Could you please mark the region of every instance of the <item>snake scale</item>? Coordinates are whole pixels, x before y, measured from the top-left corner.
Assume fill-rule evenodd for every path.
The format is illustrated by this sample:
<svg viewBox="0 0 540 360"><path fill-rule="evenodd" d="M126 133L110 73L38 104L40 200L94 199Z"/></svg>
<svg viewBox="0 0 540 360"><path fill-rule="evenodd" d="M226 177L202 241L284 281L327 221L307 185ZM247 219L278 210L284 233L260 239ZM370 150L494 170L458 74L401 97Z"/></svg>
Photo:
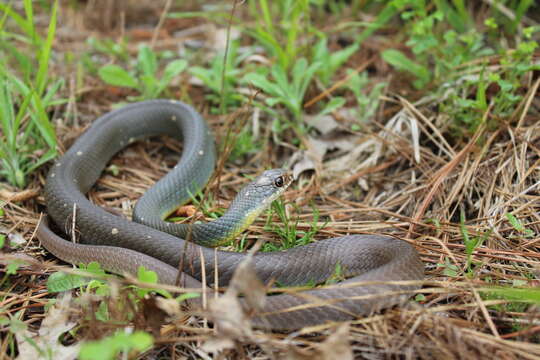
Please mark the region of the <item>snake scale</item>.
<svg viewBox="0 0 540 360"><path fill-rule="evenodd" d="M104 269L114 272L136 274L140 264L158 273L160 283L174 284L181 258L189 259L183 269L186 287L201 287L202 266L206 267L206 283L210 285L214 282L214 249L192 243L168 233L170 225L162 220L164 215L171 212L178 203L204 185L214 170L215 160L214 140L205 122L195 110L182 102L170 100L151 100L131 104L110 112L99 118L50 169L46 182L45 195L48 215L60 230L69 229L75 212L75 227L80 234L80 243L72 243L52 231L45 221L40 224L37 233L42 245L58 258L74 264L98 261ZM336 286L315 288L296 293L285 293L267 297L263 311L252 318L254 326L280 330L291 330L332 321L350 320L398 304L407 299L418 286L392 283L362 284L358 282L386 282L424 279L424 268L416 250L408 243L388 236L370 235L352 235L322 240L288 250L255 254L252 259L255 274L264 282L276 281L283 285L300 285L310 282L321 283L331 277L338 263L346 279ZM164 134L183 139L183 152L178 164L143 195L134 209L134 217L139 223L114 215L90 202L85 195L97 180L108 162L117 152L138 139ZM231 279L235 269L248 255L242 253L217 251L219 286L226 286ZM230 229L218 227L209 231L202 231L201 236L214 236L216 232L239 232L238 228ZM226 221L242 221L248 214L237 213L241 210L229 210L236 218L226 217Z"/></svg>

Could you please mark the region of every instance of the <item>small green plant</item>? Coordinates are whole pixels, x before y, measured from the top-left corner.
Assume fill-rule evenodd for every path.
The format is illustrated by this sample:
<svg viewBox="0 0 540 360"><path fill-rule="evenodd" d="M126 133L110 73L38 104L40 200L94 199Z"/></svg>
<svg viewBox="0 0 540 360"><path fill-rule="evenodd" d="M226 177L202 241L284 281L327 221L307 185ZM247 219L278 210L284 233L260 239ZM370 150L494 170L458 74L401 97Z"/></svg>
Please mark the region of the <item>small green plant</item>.
<svg viewBox="0 0 540 360"><path fill-rule="evenodd" d="M129 61L130 57L128 50L127 42L122 40L120 41L115 41L109 38L100 38L90 37L87 41L88 45L95 51L102 54L114 57L116 60L120 61L125 62Z"/></svg>
<svg viewBox="0 0 540 360"><path fill-rule="evenodd" d="M504 51L500 57L499 64L495 70L486 70L486 63L482 67L479 74L470 76L460 83L456 84L455 89L447 100L440 105L440 110L446 113L456 121L454 127L458 133L463 133L463 129L473 132L482 123L483 115L491 102L492 106L490 110L491 116L487 120L488 127L494 128L499 126L500 119L507 118L513 114L523 97L524 81L531 72L540 69L540 65L533 62L534 51L538 46L538 42L531 40L525 40L520 43L514 51ZM532 30L526 33L531 36L533 28L528 28ZM473 98L465 94L475 94ZM488 96L488 89L491 90Z"/></svg>
<svg viewBox="0 0 540 360"><path fill-rule="evenodd" d="M482 245L489 235L489 231L485 233L480 236L471 237L465 225L465 216L464 211L461 211L460 216L460 230L463 237L465 248L467 258L465 268L466 274L471 277L473 274L473 254L476 249Z"/></svg>
<svg viewBox="0 0 540 360"><path fill-rule="evenodd" d="M262 251L275 251L287 249L302 245L305 245L313 241L314 235L323 228L327 224L318 225L319 215L319 211L314 205L312 206L313 220L308 231L302 231L298 229L299 218L293 221L291 221L286 213L284 201L280 199L273 202L266 222L265 229L279 235L282 244L278 245L271 243L263 244ZM272 213L274 213L279 217L279 222L274 222L272 219Z"/></svg>
<svg viewBox="0 0 540 360"><path fill-rule="evenodd" d="M105 38L101 38L89 37L86 44L89 46L89 50L83 53L79 58L78 71L81 72L87 72L92 75L97 75L101 64L95 59L98 57L107 57L123 63L129 62L130 56L128 50L127 43L124 39L116 40ZM81 83L82 81L82 75L81 77Z"/></svg>
<svg viewBox="0 0 540 360"><path fill-rule="evenodd" d="M226 209L218 208L215 205L215 201L212 192L204 193L202 189L199 189L195 194L190 196L192 204L200 211L206 216L211 218L216 219L223 215ZM181 216L171 216L166 219L167 221L172 222L179 222L187 219L187 217Z"/></svg>
<svg viewBox="0 0 540 360"><path fill-rule="evenodd" d="M149 284L158 284L158 275L153 271L145 269L142 265L138 269L137 277L138 281L143 282ZM145 296L151 293L156 293L166 298L172 298L172 295L168 291L160 289L150 288L142 288L135 286L131 286L135 291L138 297L141 299L145 298Z"/></svg>
<svg viewBox="0 0 540 360"><path fill-rule="evenodd" d="M57 292L62 292L77 288L82 292L93 292L99 295L105 296L110 294L110 289L107 280L111 278L101 267L99 263L91 261L88 265L80 264L79 267L81 274L58 272L51 274L47 280L47 290L52 293ZM152 284L158 284L158 275L153 271L147 270L142 266L138 268L137 279L141 282ZM150 293L157 293L167 298L172 298L171 294L164 290L151 288L142 288L135 286L129 287L133 289L140 300Z"/></svg>
<svg viewBox="0 0 540 360"><path fill-rule="evenodd" d="M494 310L502 312L525 312L531 305L536 305L540 304L540 290L534 287L519 285L520 286L513 285L512 287L508 286L495 286L479 289L483 299L489 300L502 299L510 301L508 304L502 304L490 305Z"/></svg>
<svg viewBox="0 0 540 360"><path fill-rule="evenodd" d="M92 262L86 265L84 264L79 264L79 269L84 275L74 274L72 273L56 272L50 275L47 280L47 290L52 293L58 292L62 292L77 288L84 292L84 286L88 285L91 288L99 288L98 284L105 286L106 282L102 280L93 280L92 277L105 278L107 275L98 262ZM104 289L99 291L105 291Z"/></svg>
<svg viewBox="0 0 540 360"><path fill-rule="evenodd" d="M25 187L27 175L44 163L56 157L56 138L54 129L49 119L48 110L51 106L60 104L65 101L53 99L63 83L61 79L49 85L48 69L56 27L57 11L58 5L56 1L52 9L46 39L39 38L34 22L32 4L31 0L24 0L25 17L14 12L9 5L0 4L0 9L4 14L0 26L0 48L6 48L8 56L0 58L0 122L2 129L0 136L0 157L1 161L0 178L5 178L10 183L20 188ZM36 58L22 54L8 39L15 39L30 42ZM8 16L12 18L22 31L23 35L15 34L4 30L4 23ZM10 60L19 65L23 80L8 67Z"/></svg>
<svg viewBox="0 0 540 360"><path fill-rule="evenodd" d="M116 297L115 303L110 300L113 293L110 283L111 275L107 275L98 262L92 262L87 265L82 264L79 266L80 274L57 272L49 276L47 283L47 288L50 293L68 291L72 289L78 288L80 293L90 293L95 295L100 300L92 316L97 320L103 322L107 322L112 321L110 306L115 306L122 309L122 313L126 316L121 320L114 320L127 323L134 318L136 313L140 308L141 301L151 295L158 294L168 299L174 298L168 291L154 287L158 282L158 277L156 273L146 269L142 266L138 268L137 280L150 286L141 286L129 285L121 288L121 293L126 296ZM197 297L201 294L188 292L178 296L174 299L179 303L191 298ZM113 340L107 338L93 345L98 346ZM88 345L90 349L93 346Z"/></svg>
<svg viewBox="0 0 540 360"><path fill-rule="evenodd" d="M82 360L110 360L117 359L118 354L123 354L123 358L127 358L130 354L134 355L145 351L151 348L154 341L151 335L143 331L137 331L130 333L127 331L119 331L114 334L98 341L87 342L82 345L80 350L79 357Z"/></svg>
<svg viewBox="0 0 540 360"><path fill-rule="evenodd" d="M382 56L385 61L399 70L409 72L413 74L417 79L413 83L416 88L421 88L428 84L431 79L431 74L428 68L412 60L400 51L393 49L386 49L382 54Z"/></svg>
<svg viewBox="0 0 540 360"><path fill-rule="evenodd" d="M240 68L241 63L253 52L247 50L241 54L238 53L238 42L232 42L229 49L227 63L224 70L224 52L219 53L211 60L209 68L197 66L190 67L188 72L203 82L206 87L212 92L207 97L214 105L219 105L223 98L225 109L232 107L236 107L243 101L243 96L235 92L234 89L240 77L242 71Z"/></svg>
<svg viewBox="0 0 540 360"><path fill-rule="evenodd" d="M229 161L235 162L234 161L241 158L246 155L255 153L260 149L260 145L254 138L249 128L243 128L235 140L234 146L229 156Z"/></svg>
<svg viewBox="0 0 540 360"><path fill-rule="evenodd" d="M515 230L523 234L527 237L534 237L535 235L533 230L526 228L520 220L511 213L506 213L505 215L509 222Z"/></svg>
<svg viewBox="0 0 540 360"><path fill-rule="evenodd" d="M5 339L5 343L9 346L8 354L15 354L15 335L19 333L24 335L21 336L25 341L33 344L41 352L43 351L38 348L34 341L30 338L24 334L28 327L26 323L21 320L23 312L22 310L12 315L8 316L0 315L0 328L3 332L7 330ZM0 313L7 314L7 311L3 311L4 309L0 308ZM41 353L45 358L46 354Z"/></svg>
<svg viewBox="0 0 540 360"><path fill-rule="evenodd" d="M358 108L355 110L354 117L359 120L350 127L354 131L360 130L361 124L363 124L370 120L375 115L380 103L379 97L382 95L383 91L387 85L385 82L381 82L374 85L370 91L366 94L365 89L368 83L368 77L366 73L356 74L350 70L348 71L349 79L345 86L354 94Z"/></svg>
<svg viewBox="0 0 540 360"><path fill-rule="evenodd" d="M21 259L11 259L6 265L5 272L3 276L1 277L0 282L0 289L1 289L6 285L4 284L9 284L9 279L11 275L15 275L16 274L18 269L22 266L28 265L27 262ZM1 234L3 235L0 235L0 250L1 250L4 244L6 239L5 235Z"/></svg>
<svg viewBox="0 0 540 360"><path fill-rule="evenodd" d="M321 36L320 40L316 44L313 48L312 57L312 62L322 64L316 72L317 76L324 86L328 86L330 83L334 75L340 68L358 49L360 45L355 44L338 51L331 51L328 47L327 36Z"/></svg>
<svg viewBox="0 0 540 360"><path fill-rule="evenodd" d="M292 114L295 120L298 121L302 118L303 111L302 107L304 98L307 88L316 72L322 64L319 62L309 64L305 58L300 58L294 65L290 74L290 79L285 70L280 64L274 64L271 68L269 73L267 68L259 68L256 72L252 72L245 75L243 80L247 83L259 88L265 92L268 96L265 102L270 108L278 104L283 104Z"/></svg>
<svg viewBox="0 0 540 360"><path fill-rule="evenodd" d="M340 263L338 261L335 266L333 274L326 280L325 285L330 285L335 284L346 279L346 278L343 272L343 269Z"/></svg>
<svg viewBox="0 0 540 360"><path fill-rule="evenodd" d="M443 263L437 263L437 267L442 267L443 269L443 275L447 276L448 277L454 277L452 278L458 277L460 270L458 266L454 264L447 258L445 258L445 262Z"/></svg>
<svg viewBox="0 0 540 360"><path fill-rule="evenodd" d="M476 31L466 9L463 6L462 2L455 2L453 6L444 1L435 2L434 7L429 7L421 0L392 1L394 8L405 22L405 31L408 39L405 43L411 50L414 56L414 60L398 49L387 49L381 54L384 60L399 70L411 73L415 78L413 85L420 90L433 81L438 84L451 79L455 74L456 67L478 57L493 54L492 50L484 46L483 36Z"/></svg>
<svg viewBox="0 0 540 360"><path fill-rule="evenodd" d="M158 76L158 63L156 53L146 45L141 45L139 49L136 66L134 70L130 72L115 64L105 65L99 69L98 73L101 79L110 85L135 89L142 94L136 99L151 99L160 96L166 89L174 78L180 74L187 66L187 61L183 59L172 60L166 66L160 79Z"/></svg>
<svg viewBox="0 0 540 360"><path fill-rule="evenodd" d="M312 31L309 23L310 17L310 0L289 0L277 1L259 0L249 2L251 15L256 19L254 28L245 28L244 31L262 45L283 71L287 72L297 60L302 48L298 44L300 36Z"/></svg>

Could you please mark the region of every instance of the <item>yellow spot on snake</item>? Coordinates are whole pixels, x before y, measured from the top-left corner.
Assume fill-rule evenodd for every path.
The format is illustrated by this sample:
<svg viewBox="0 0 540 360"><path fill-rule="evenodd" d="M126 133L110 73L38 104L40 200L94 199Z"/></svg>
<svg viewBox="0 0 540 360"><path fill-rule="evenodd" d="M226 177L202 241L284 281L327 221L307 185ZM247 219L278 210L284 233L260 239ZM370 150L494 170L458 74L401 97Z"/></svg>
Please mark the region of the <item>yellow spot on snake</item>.
<svg viewBox="0 0 540 360"><path fill-rule="evenodd" d="M82 151L78 151L76 154L76 155L80 156L84 153Z"/></svg>
<svg viewBox="0 0 540 360"><path fill-rule="evenodd" d="M119 232L117 228L113 228L111 232L113 235L119 234L117 233Z"/></svg>

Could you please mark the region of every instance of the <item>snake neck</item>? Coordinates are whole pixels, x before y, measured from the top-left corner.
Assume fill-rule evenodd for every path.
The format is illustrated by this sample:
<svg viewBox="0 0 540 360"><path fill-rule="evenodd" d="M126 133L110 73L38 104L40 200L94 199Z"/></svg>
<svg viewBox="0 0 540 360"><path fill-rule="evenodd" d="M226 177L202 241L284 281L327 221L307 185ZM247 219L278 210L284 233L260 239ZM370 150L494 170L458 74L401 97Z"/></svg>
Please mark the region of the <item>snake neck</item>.
<svg viewBox="0 0 540 360"><path fill-rule="evenodd" d="M265 208L248 209L250 210L236 208L232 206L225 214L219 218L210 222L193 224L192 233L192 240L197 243L204 246L212 247L224 245L234 239L250 226L253 221L254 221Z"/></svg>

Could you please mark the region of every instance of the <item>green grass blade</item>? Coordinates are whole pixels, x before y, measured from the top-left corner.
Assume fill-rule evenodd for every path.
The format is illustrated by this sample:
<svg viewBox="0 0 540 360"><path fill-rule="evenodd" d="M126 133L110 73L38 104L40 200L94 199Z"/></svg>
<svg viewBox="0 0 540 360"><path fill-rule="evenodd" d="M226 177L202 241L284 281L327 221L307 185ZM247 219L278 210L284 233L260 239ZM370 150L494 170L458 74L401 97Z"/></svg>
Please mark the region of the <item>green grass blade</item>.
<svg viewBox="0 0 540 360"><path fill-rule="evenodd" d="M466 23L457 11L445 0L436 0L435 2L437 9L443 13L445 17L455 30L460 33L466 31Z"/></svg>
<svg viewBox="0 0 540 360"><path fill-rule="evenodd" d="M34 20L33 11L32 0L24 0L24 2L23 3L26 17L26 21L31 31L32 32L27 35L31 38L33 44L37 46L36 37L37 33L34 24Z"/></svg>
<svg viewBox="0 0 540 360"><path fill-rule="evenodd" d="M56 136L54 128L49 120L44 107L41 99L39 95L35 92L33 92L33 102L34 100L36 114L32 117L42 136L50 148L56 148Z"/></svg>
<svg viewBox="0 0 540 360"><path fill-rule="evenodd" d="M38 34L34 32L33 24L30 23L20 15L11 9L11 5L6 5L0 2L0 10L9 16L29 37L32 37L32 34L34 34L36 43L41 44L42 40Z"/></svg>
<svg viewBox="0 0 540 360"><path fill-rule="evenodd" d="M54 39L56 28L58 1L56 0L53 7L50 20L48 29L47 36L45 43L42 47L40 52L39 59L38 72L36 76L35 87L37 90L39 96L41 96L45 89L47 77L49 60L50 60L51 50Z"/></svg>
<svg viewBox="0 0 540 360"><path fill-rule="evenodd" d="M15 147L15 141L17 132L14 128L15 121L15 117L13 109L13 101L12 99L8 81L3 75L0 79L0 121L2 125L2 129L7 142L7 146L11 148Z"/></svg>
<svg viewBox="0 0 540 360"><path fill-rule="evenodd" d="M381 28L389 22L391 18L398 14L399 10L392 2L389 2L378 15L374 22L370 24L367 27L356 39L356 43L360 43L370 36L376 31Z"/></svg>

